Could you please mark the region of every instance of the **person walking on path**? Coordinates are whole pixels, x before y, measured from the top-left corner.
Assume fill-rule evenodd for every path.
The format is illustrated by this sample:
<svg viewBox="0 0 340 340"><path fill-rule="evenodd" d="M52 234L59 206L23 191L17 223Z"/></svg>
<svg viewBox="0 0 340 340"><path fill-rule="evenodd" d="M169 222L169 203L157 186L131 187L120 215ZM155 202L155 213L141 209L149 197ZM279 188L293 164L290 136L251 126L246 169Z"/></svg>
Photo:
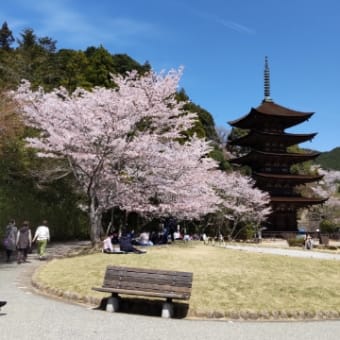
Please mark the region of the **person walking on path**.
<svg viewBox="0 0 340 340"><path fill-rule="evenodd" d="M48 221L44 220L40 226L36 229L33 241L37 240L38 250L39 259L43 259L45 255L45 251L46 249L47 243L50 239L50 234L48 226Z"/></svg>
<svg viewBox="0 0 340 340"><path fill-rule="evenodd" d="M17 234L17 239L16 243L18 251L18 255L17 260L18 264L22 263L23 262L27 262L27 255L32 243L32 238L31 231L29 227L29 223L28 221L24 221L22 226L19 230Z"/></svg>
<svg viewBox="0 0 340 340"><path fill-rule="evenodd" d="M5 235L3 243L5 249L6 255L6 262L9 263L12 254L16 249L16 244L17 234L18 230L15 224L15 220L10 220L9 224L6 226Z"/></svg>
<svg viewBox="0 0 340 340"><path fill-rule="evenodd" d="M305 249L310 250L313 248L312 238L310 234L306 234L305 239Z"/></svg>

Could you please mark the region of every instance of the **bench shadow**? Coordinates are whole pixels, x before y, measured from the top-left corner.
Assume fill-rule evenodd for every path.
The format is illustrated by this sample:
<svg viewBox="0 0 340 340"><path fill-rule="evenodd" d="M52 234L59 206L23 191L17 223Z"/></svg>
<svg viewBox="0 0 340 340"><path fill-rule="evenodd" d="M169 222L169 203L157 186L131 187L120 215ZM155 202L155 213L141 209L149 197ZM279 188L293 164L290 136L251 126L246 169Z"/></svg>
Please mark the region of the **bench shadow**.
<svg viewBox="0 0 340 340"><path fill-rule="evenodd" d="M139 315L148 316L161 317L162 310L162 306L165 300L155 300L131 297L121 297L119 304L119 309L118 313L135 314ZM181 302L174 301L173 304L174 308L174 312L173 319L182 319L186 317L188 313L189 308L189 304ZM99 306L93 309L105 311L106 306L108 298L103 298Z"/></svg>

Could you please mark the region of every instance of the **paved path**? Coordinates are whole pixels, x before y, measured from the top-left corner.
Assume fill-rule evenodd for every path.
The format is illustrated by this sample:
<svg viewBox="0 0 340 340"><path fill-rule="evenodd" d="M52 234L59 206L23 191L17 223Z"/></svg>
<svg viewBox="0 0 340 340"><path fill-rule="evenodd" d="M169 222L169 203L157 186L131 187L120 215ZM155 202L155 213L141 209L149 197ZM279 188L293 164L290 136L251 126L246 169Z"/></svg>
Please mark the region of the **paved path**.
<svg viewBox="0 0 340 340"><path fill-rule="evenodd" d="M14 339L29 340L43 339L48 340L118 340L122 339L127 340L175 340L179 339L192 340L210 339L219 340L227 339L234 340L284 340L288 339L311 340L338 340L340 336L340 322L336 321L306 322L241 322L162 319L158 317L154 317L119 313L112 314L83 306L70 304L35 294L30 285L30 278L34 270L40 263L30 255L30 263L19 265L15 263L7 264L0 262L0 299L5 299L9 302L0 313L0 340L10 340Z"/></svg>
<svg viewBox="0 0 340 340"><path fill-rule="evenodd" d="M230 245L226 244L224 248L231 249L259 253L272 254L284 256L300 257L307 258L319 259L332 260L340 260L340 254L322 252L318 251L310 250L301 250L293 249L264 247L258 246L234 245ZM340 340L340 335L339 338Z"/></svg>

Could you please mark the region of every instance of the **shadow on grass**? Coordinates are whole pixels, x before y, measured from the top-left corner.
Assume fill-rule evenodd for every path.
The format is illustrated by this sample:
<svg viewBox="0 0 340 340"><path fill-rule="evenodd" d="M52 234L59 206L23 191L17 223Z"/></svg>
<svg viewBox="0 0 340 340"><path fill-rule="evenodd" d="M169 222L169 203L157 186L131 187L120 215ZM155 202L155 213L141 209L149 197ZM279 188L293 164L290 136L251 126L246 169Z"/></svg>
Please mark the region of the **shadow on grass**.
<svg viewBox="0 0 340 340"><path fill-rule="evenodd" d="M141 315L148 316L160 317L162 312L162 306L165 300L153 300L141 298L133 298L121 297L119 304L119 309L118 313L135 314ZM182 319L186 317L188 313L189 308L189 304L180 302L173 302L174 308L174 312L173 319ZM108 298L103 298L99 306L93 309L97 310L101 310L105 311L106 306Z"/></svg>

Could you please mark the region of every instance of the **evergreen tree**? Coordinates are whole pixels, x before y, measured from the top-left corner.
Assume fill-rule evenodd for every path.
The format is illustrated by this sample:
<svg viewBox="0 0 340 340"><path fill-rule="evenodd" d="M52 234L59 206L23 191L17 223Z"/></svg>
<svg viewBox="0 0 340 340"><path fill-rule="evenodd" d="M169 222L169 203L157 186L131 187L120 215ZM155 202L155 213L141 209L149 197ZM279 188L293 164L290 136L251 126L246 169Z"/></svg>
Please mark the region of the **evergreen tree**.
<svg viewBox="0 0 340 340"><path fill-rule="evenodd" d="M12 48L9 46L11 46L15 40L13 36L12 32L9 28L7 22L5 21L2 26L0 30L0 49L2 49L8 51Z"/></svg>
<svg viewBox="0 0 340 340"><path fill-rule="evenodd" d="M32 29L28 28L21 33L21 39L17 39L19 45L16 51L16 56L15 60L17 73L20 79L27 79L35 86L43 86L51 89L60 85L58 82L58 74L57 65L55 61L56 57L56 41L48 37L37 37Z"/></svg>
<svg viewBox="0 0 340 340"><path fill-rule="evenodd" d="M88 65L86 71L86 79L94 86L103 86L107 88L115 86L111 80L110 74L116 73L115 64L112 56L103 46L98 47L100 48L90 47L84 52L87 57L88 61Z"/></svg>
<svg viewBox="0 0 340 340"><path fill-rule="evenodd" d="M90 89L92 87L91 83L87 81L86 76L86 70L88 66L88 59L83 51L77 51L70 49L63 49L59 50L56 56L56 61L59 72L59 86L61 85L71 92L75 90L78 86L86 89Z"/></svg>

